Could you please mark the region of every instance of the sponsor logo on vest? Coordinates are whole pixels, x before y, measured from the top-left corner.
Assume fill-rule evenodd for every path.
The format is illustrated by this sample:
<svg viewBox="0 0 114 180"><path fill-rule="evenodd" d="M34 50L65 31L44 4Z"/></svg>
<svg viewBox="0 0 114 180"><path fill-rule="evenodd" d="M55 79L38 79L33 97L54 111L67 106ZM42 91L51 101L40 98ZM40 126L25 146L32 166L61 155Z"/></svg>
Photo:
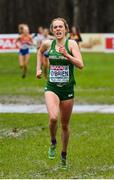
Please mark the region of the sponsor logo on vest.
<svg viewBox="0 0 114 180"><path fill-rule="evenodd" d="M54 52L52 51L54 50L50 50L50 53Z"/></svg>
<svg viewBox="0 0 114 180"><path fill-rule="evenodd" d="M63 56L58 56L60 57L56 56L49 56L50 61L51 60L60 59L64 60L62 59L67 60L67 58Z"/></svg>
<svg viewBox="0 0 114 180"><path fill-rule="evenodd" d="M74 95L72 94L68 94L68 97L72 97Z"/></svg>

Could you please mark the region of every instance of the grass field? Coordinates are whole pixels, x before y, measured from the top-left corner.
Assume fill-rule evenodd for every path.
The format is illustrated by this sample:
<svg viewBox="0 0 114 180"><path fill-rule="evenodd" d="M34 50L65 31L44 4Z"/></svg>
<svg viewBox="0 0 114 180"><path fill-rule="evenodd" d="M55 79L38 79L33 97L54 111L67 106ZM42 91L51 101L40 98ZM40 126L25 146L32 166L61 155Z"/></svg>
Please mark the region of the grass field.
<svg viewBox="0 0 114 180"><path fill-rule="evenodd" d="M75 73L77 84L76 88L75 89L75 99L76 103L83 104L99 104L97 103L104 104L113 104L114 102L114 54L94 53L86 53L81 55L83 55L83 56L85 67L82 71L78 70ZM18 64L18 55L16 54L0 54L0 102L5 103L38 103L42 103L44 102L43 95L44 87L46 82L43 77L41 80L37 80L35 76L36 68L36 55L32 53L29 66L29 70L27 78L23 79L21 77L21 73Z"/></svg>
<svg viewBox="0 0 114 180"><path fill-rule="evenodd" d="M71 133L68 151L68 157L69 167L67 171L63 171L59 169L60 153L61 148L60 131L60 126L58 122L58 130L57 139L58 143L57 148L57 154L56 159L52 161L47 158L47 153L50 142L48 124L48 114L7 114L9 113L3 114L1 112L0 117L0 178L3 179L16 179L25 178L36 179L59 178L61 179L66 178L75 179L80 178L84 179L89 178L114 178L114 114L99 114L93 113L77 114L73 114L71 120ZM114 104L114 54L94 53L84 53L83 56L85 67L82 71L76 69L75 73L77 85L75 88L75 102L79 104ZM44 78L37 80L35 76L36 66L36 55L32 53L30 61L28 74L26 78L22 80L18 62L18 54L0 54L0 103L17 103L32 104L44 103L43 91L46 82Z"/></svg>
<svg viewBox="0 0 114 180"><path fill-rule="evenodd" d="M102 114L73 114L71 121L71 133L68 151L68 155L69 169L66 171L59 169L60 153L61 148L60 137L60 128L58 123L58 134L57 138L58 142L57 151L57 156L55 160L48 160L47 153L49 145L49 139L48 120L47 114L0 114L0 157L0 178L6 178L4 179L13 178L29 178L36 179L40 178L44 179L49 178L97 178L114 178L114 115ZM16 127L18 131L13 132Z"/></svg>

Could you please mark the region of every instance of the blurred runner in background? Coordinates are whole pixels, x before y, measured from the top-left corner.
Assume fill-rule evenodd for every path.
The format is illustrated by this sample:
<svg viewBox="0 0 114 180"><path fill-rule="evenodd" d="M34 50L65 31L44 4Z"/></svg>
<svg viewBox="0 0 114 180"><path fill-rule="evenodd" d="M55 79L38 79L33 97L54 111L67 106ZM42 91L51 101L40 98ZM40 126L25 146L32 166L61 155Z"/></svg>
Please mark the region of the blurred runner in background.
<svg viewBox="0 0 114 180"><path fill-rule="evenodd" d="M26 76L28 65L30 56L29 49L30 47L33 43L32 37L29 32L29 28L27 24L20 24L18 27L19 32L19 36L16 40L16 44L19 49L19 63L20 67L22 70L22 78L25 78Z"/></svg>

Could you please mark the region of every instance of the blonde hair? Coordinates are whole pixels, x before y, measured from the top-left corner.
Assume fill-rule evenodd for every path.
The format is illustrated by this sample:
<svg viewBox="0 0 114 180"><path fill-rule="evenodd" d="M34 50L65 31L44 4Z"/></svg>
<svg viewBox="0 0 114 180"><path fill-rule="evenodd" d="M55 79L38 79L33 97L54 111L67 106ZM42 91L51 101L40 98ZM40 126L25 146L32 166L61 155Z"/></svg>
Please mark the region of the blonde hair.
<svg viewBox="0 0 114 180"><path fill-rule="evenodd" d="M69 31L69 27L66 20L63 18L58 17L58 18L53 19L51 22L50 26L50 30L53 34L53 22L57 20L59 20L63 22L66 30L66 35Z"/></svg>
<svg viewBox="0 0 114 180"><path fill-rule="evenodd" d="M28 31L29 33L29 28L27 24L19 24L18 26L18 30L21 35L24 31Z"/></svg>

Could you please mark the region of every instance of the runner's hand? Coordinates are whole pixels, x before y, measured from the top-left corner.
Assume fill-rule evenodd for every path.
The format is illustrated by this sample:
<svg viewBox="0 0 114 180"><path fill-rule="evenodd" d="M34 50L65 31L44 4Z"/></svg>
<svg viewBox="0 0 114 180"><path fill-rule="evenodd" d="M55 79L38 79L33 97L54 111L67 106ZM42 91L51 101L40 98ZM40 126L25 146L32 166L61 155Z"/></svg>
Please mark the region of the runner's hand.
<svg viewBox="0 0 114 180"><path fill-rule="evenodd" d="M42 70L37 70L36 75L37 78L40 79L42 74Z"/></svg>
<svg viewBox="0 0 114 180"><path fill-rule="evenodd" d="M68 54L64 46L61 46L59 49L60 54L61 53L66 57L68 57Z"/></svg>

